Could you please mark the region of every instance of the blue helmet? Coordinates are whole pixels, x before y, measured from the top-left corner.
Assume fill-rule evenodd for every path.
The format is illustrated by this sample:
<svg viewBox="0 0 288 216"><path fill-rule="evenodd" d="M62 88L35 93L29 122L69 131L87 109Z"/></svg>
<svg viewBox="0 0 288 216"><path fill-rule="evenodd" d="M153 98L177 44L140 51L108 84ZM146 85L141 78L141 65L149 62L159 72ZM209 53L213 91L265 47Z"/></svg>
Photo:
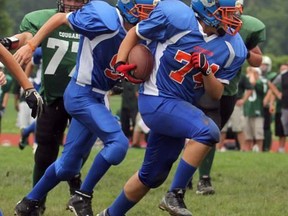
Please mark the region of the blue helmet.
<svg viewBox="0 0 288 216"><path fill-rule="evenodd" d="M75 10L79 9L85 4L89 2L91 0L86 0L78 1L80 0L76 1L77 0L70 2L72 1L62 0L57 0L58 11L61 12L71 12Z"/></svg>
<svg viewBox="0 0 288 216"><path fill-rule="evenodd" d="M243 4L243 0L192 0L191 3L192 8L196 13L196 14L206 25L211 26L217 28L221 27L229 34L233 35L237 33L240 29L242 25L242 20L241 22L240 16L242 13Z"/></svg>
<svg viewBox="0 0 288 216"><path fill-rule="evenodd" d="M154 9L154 7L158 1L156 0L118 0L116 6L118 8L125 20L131 24L135 24L134 25L139 22L139 21L147 18L152 10Z"/></svg>

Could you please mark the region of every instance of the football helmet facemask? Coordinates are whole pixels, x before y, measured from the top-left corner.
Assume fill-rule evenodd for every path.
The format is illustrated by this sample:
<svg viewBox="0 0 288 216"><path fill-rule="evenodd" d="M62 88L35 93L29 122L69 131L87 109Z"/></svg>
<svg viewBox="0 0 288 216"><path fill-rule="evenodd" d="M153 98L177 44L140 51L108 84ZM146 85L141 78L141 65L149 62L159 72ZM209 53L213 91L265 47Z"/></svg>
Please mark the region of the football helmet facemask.
<svg viewBox="0 0 288 216"><path fill-rule="evenodd" d="M217 29L221 28L227 33L231 35L235 35L240 29L242 25L242 21L241 21L240 17L243 11L243 0L192 0L191 3L192 8L196 13L196 14L206 25L217 28Z"/></svg>
<svg viewBox="0 0 288 216"><path fill-rule="evenodd" d="M149 17L150 12L154 9L155 5L160 1L158 0L118 0L117 3L116 7L118 8L125 20L131 24L135 25L136 24L140 21L145 19Z"/></svg>

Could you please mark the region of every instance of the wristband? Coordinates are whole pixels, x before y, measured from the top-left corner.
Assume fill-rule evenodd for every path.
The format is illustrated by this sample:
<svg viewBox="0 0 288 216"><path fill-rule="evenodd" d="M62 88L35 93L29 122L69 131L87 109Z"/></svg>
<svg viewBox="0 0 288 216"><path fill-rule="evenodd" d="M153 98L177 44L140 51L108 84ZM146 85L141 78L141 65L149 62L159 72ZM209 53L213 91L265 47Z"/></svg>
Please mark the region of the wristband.
<svg viewBox="0 0 288 216"><path fill-rule="evenodd" d="M251 55L250 52L251 51L248 51L246 57L246 59L249 59Z"/></svg>
<svg viewBox="0 0 288 216"><path fill-rule="evenodd" d="M27 44L30 48L32 52L34 52L36 48L31 42L32 41L28 41Z"/></svg>

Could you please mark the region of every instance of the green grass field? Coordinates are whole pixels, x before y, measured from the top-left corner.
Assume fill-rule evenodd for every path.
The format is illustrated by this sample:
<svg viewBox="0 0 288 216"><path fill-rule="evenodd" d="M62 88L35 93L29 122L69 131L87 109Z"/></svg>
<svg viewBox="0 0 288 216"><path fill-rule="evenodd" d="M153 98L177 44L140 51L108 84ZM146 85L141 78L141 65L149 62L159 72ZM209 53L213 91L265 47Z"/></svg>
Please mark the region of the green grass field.
<svg viewBox="0 0 288 216"><path fill-rule="evenodd" d="M288 175L287 169L288 159L287 155L283 154L269 153L247 153L230 151L223 153L216 153L216 157L213 169L213 185L216 190L216 194L212 196L200 196L195 194L195 189L186 192L186 203L189 209L193 211L193 216L286 216L288 211L287 201L288 187L287 183ZM22 151L15 147L0 147L0 155L1 160L0 167L0 195L0 206L5 216L12 216L16 202L28 193L31 188L31 184L33 161L33 156L30 147ZM94 213L97 213L107 207L119 193L126 180L138 169L141 163L144 153L144 149L129 149L127 157L119 166L111 168L107 174L97 186L94 191L93 205ZM168 214L158 209L158 204L164 194L169 187L175 169L175 165L167 180L161 187L151 190L145 198L134 208L126 215L144 216L148 215L155 216L163 216ZM69 198L67 183L60 184L49 193L47 204L46 216L63 216L74 215L70 212L65 210L66 203ZM89 159L85 165L82 172L84 177L93 159L100 149L94 148ZM198 178L196 173L193 183L194 189Z"/></svg>
<svg viewBox="0 0 288 216"><path fill-rule="evenodd" d="M246 153L233 151L229 151L224 153L217 152L212 173L213 185L216 190L216 194L212 196L200 196L195 194L195 189L198 177L197 172L193 182L194 190L186 192L186 203L189 209L193 212L193 216L285 216L288 212L287 198L288 192L288 186L287 184L288 174L287 170L288 158L286 154L265 153ZM0 147L0 206L5 216L12 216L15 205L24 196L31 190L32 182L33 156L31 148L26 148L23 152L15 147ZM95 214L107 207L108 207L121 190L127 179L140 167L144 154L144 149L129 149L126 159L118 167L112 167L102 180L96 187L94 192L93 207ZM169 187L176 166L174 166L167 180L161 187L151 190L145 198L134 208L126 215L145 216L163 216L168 214L158 209L158 203ZM65 210L66 204L69 198L68 187L66 183L61 183L48 194L46 216L63 216L74 215L70 212ZM18 133L19 129L15 126L16 120L16 113L13 106L13 98L11 97L8 108L3 119L2 128L2 133ZM111 107L114 114L120 108L121 97L114 95L111 99ZM89 158L82 171L84 177L99 149L94 148Z"/></svg>

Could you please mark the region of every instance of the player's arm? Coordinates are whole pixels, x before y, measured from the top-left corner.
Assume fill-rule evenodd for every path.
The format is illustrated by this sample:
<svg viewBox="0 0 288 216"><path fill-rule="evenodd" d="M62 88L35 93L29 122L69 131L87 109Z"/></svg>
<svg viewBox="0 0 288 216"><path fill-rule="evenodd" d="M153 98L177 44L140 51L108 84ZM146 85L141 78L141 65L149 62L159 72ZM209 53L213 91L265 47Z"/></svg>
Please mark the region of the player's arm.
<svg viewBox="0 0 288 216"><path fill-rule="evenodd" d="M260 48L258 47L260 46L257 46L255 47L250 50L248 50L247 60L249 64L250 65L254 67L259 67L261 65L262 61L262 53Z"/></svg>
<svg viewBox="0 0 288 216"><path fill-rule="evenodd" d="M6 76L4 72L2 71L0 71L0 86L2 86L6 84L7 82Z"/></svg>
<svg viewBox="0 0 288 216"><path fill-rule="evenodd" d="M136 66L132 64L126 64L130 50L141 40L138 36L136 32L136 27L132 27L128 32L121 44L119 48L117 56L116 63L114 66L114 70L130 82L136 84L144 82L142 81L144 80L139 80L130 75L131 70L135 69Z"/></svg>
<svg viewBox="0 0 288 216"><path fill-rule="evenodd" d="M15 60L10 52L1 44L0 45L0 60L7 68L10 72L15 78L25 91L25 99L28 105L32 110L32 114L31 112L32 117L40 116L42 114L43 108L43 100L34 88L32 84L28 79L26 75L20 66Z"/></svg>
<svg viewBox="0 0 288 216"><path fill-rule="evenodd" d="M57 13L50 18L39 30L34 36L34 37L27 41L27 43L17 51L14 55L14 57L19 64L22 65L26 64L31 60L33 53L35 50L47 36L48 35L55 30L55 29L64 24L68 25L68 20L66 17L67 13Z"/></svg>

